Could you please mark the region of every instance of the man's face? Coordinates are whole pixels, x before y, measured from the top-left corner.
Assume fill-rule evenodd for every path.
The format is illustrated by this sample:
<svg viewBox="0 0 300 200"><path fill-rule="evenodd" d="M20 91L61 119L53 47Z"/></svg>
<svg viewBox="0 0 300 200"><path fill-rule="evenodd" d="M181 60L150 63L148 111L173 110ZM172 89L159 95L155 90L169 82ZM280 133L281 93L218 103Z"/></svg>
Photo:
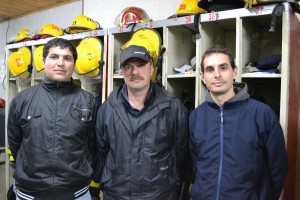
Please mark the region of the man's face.
<svg viewBox="0 0 300 200"><path fill-rule="evenodd" d="M72 76L75 64L75 62L72 53L69 48L65 48L57 47L54 46L49 49L49 52L44 62L45 72L46 76L53 81L62 82L70 81Z"/></svg>
<svg viewBox="0 0 300 200"><path fill-rule="evenodd" d="M215 53L210 55L209 55L205 58L203 63L204 65L204 71L205 72L201 73L201 78L203 82L206 86L210 92L212 96L224 96L224 98L228 99L234 96L233 83L237 75L237 68L233 69L230 63L229 58L228 56L222 53Z"/></svg>
<svg viewBox="0 0 300 200"><path fill-rule="evenodd" d="M136 58L132 58L128 60L127 60L125 65L121 67L124 80L129 90L141 91L146 90L149 88L151 76L154 70L154 68L149 61L147 64L145 61Z"/></svg>

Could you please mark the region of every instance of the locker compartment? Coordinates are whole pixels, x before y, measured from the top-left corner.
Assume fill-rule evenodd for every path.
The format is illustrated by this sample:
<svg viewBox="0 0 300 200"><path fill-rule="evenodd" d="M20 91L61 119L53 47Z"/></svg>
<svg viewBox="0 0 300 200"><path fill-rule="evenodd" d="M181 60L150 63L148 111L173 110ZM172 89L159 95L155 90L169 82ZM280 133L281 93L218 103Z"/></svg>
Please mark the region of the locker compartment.
<svg viewBox="0 0 300 200"><path fill-rule="evenodd" d="M120 67L120 63L119 62L121 49L120 49L130 38L130 34L128 31L127 33L123 33L115 34L112 39L113 39L113 46L111 50L110 48L112 55L113 53L113 62L111 63L113 66L113 71L114 75L115 75L117 71Z"/></svg>
<svg viewBox="0 0 300 200"><path fill-rule="evenodd" d="M282 51L282 17L276 17L276 25L275 32L270 32L270 25L272 17L271 15L264 15L262 16L250 17L246 17L242 19L242 53L241 64L243 68L250 62L251 62L253 66L256 66L259 61L263 58L276 55L281 55Z"/></svg>
<svg viewBox="0 0 300 200"><path fill-rule="evenodd" d="M233 55L237 54L236 53L236 39L237 35L236 30L236 20L237 19L234 18L230 19L223 19L215 21L201 23L201 27L200 31L201 37L201 42L200 46L201 50L201 55L203 54L205 50L213 46L220 45L229 48Z"/></svg>
<svg viewBox="0 0 300 200"><path fill-rule="evenodd" d="M188 96L193 102L195 104L195 83L195 79L194 77L190 77L188 78L184 78L168 79L167 86L167 91L176 96L177 98L182 99L182 96L184 93L188 95Z"/></svg>
<svg viewBox="0 0 300 200"><path fill-rule="evenodd" d="M14 96L20 91L22 90L22 88L20 84L14 79L15 80L9 80L9 92L7 92L7 100L6 105L9 105ZM30 86L28 85L24 86L22 87L24 88Z"/></svg>
<svg viewBox="0 0 300 200"><path fill-rule="evenodd" d="M123 85L124 83L123 77L121 76L117 77L119 78L114 78L114 82L112 90L113 89L115 89Z"/></svg>
<svg viewBox="0 0 300 200"><path fill-rule="evenodd" d="M196 55L196 42L194 38L194 31L184 26L176 26L172 27L168 27L166 30L165 38L165 42L164 44L166 48L165 57L164 55L166 71L166 75L178 74L179 73L174 70L174 67L179 68L186 64L190 66L191 59L195 57Z"/></svg>
<svg viewBox="0 0 300 200"><path fill-rule="evenodd" d="M251 98L255 99L264 103L270 106L276 114L279 119L280 111L280 88L281 82L280 78L271 78L267 79L263 78L254 78L256 79L250 78L243 78L243 82L247 83L248 88L248 92Z"/></svg>

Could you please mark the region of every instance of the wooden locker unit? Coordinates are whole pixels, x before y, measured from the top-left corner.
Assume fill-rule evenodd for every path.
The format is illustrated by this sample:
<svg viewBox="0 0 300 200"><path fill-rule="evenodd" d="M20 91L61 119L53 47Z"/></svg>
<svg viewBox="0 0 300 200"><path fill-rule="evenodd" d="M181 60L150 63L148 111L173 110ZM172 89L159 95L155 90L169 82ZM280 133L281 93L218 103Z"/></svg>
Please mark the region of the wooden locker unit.
<svg viewBox="0 0 300 200"><path fill-rule="evenodd" d="M82 75L78 75L74 72L72 76L75 84L91 93L96 97L100 95L102 99L102 103L105 100L106 84L105 85L106 79L107 63L106 59L107 51L106 53L107 41L107 29L98 30L87 32L80 33L76 34L71 34L60 36L60 37L71 41L75 48L83 38L87 37L94 36L100 39L103 45L103 59L104 63L102 71L97 76L93 77L87 77ZM33 64L32 72L28 80L25 85L18 77L12 77L12 76L7 66L6 77L7 77L6 82L7 87L6 90L7 104L5 112L6 113L5 118L7 125L7 119L8 115L9 105L11 101L17 93L31 86L41 83L44 77L44 71L37 72L33 60L33 54L36 48L54 38L46 38L48 39L35 40L6 45L6 60L8 60L9 55L13 52L17 51L20 47L26 47L30 48L32 55L32 66ZM13 178L14 166L9 164L9 158L7 153L6 158L5 166L6 170L6 186L5 191L7 191L13 182ZM8 147L7 134L7 129L5 130L6 137L5 146ZM103 76L100 75L102 72Z"/></svg>

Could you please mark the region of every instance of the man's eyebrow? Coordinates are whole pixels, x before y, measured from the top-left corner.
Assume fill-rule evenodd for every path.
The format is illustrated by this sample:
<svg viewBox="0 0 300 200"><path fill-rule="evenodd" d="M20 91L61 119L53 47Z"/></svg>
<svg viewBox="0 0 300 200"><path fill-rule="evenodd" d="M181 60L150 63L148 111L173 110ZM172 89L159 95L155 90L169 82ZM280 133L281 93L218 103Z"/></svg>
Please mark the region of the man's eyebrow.
<svg viewBox="0 0 300 200"><path fill-rule="evenodd" d="M221 64L217 66L229 66L229 64L227 63L223 63Z"/></svg>
<svg viewBox="0 0 300 200"><path fill-rule="evenodd" d="M213 68L213 66L209 65L208 66L204 66L204 68Z"/></svg>

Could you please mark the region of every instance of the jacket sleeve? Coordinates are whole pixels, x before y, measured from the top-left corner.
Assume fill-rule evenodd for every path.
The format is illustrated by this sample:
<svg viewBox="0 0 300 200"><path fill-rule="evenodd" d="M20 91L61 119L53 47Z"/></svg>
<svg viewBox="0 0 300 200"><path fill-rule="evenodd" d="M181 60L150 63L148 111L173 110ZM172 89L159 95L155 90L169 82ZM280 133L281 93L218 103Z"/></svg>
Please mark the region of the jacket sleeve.
<svg viewBox="0 0 300 200"><path fill-rule="evenodd" d="M99 110L98 109L96 125L95 125L97 144L98 150L100 151L101 155L102 155L108 152L109 148L109 145L108 140L106 134L105 127L106 129L104 122L105 122L106 114L107 110L108 110L106 105L102 105L104 106L101 106Z"/></svg>
<svg viewBox="0 0 300 200"><path fill-rule="evenodd" d="M265 146L264 151L265 156L268 170L270 174L272 186L274 197L274 199L278 199L280 197L288 171L288 159L286 150L284 137L282 129L276 116L272 111L269 111L273 113L271 113L268 130L267 137L265 142Z"/></svg>
<svg viewBox="0 0 300 200"><path fill-rule="evenodd" d="M11 151L13 157L16 161L17 154L21 144L22 138L23 133L19 123L19 118L20 118L18 113L19 113L17 109L17 104L16 99L13 99L10 105L8 116L7 130L8 132L8 141L9 147Z"/></svg>
<svg viewBox="0 0 300 200"><path fill-rule="evenodd" d="M95 159L97 161L95 162L93 167L94 171L92 175L91 182L89 186L89 190L92 197L94 197L91 199L100 199L100 182L101 172L102 164L102 160L99 153L98 154Z"/></svg>
<svg viewBox="0 0 300 200"><path fill-rule="evenodd" d="M194 166L195 166L197 158L197 152L195 148L194 141L194 132L193 134L195 124L196 112L196 110L190 114L189 119L189 145L192 161Z"/></svg>
<svg viewBox="0 0 300 200"><path fill-rule="evenodd" d="M93 168L98 164L96 164L98 161L98 156L96 140L95 127L96 120L97 114L96 116L98 107L95 103L95 101L93 101L91 102L92 106L92 111L93 109L92 116L93 116L92 127L88 130L90 131L89 134L89 150L92 157L92 164Z"/></svg>
<svg viewBox="0 0 300 200"><path fill-rule="evenodd" d="M91 182L89 186L89 190L93 200L96 199L100 199L100 181L102 165L102 160L99 152L97 148L96 130L95 128L97 120L97 112L101 105L101 101L97 101L97 99L96 98L96 103L93 116L94 116L93 133L93 139L92 137L93 144L92 142L93 148L93 152L94 150L93 157L93 163L92 165L93 169L93 173L91 179L92 179Z"/></svg>
<svg viewBox="0 0 300 200"><path fill-rule="evenodd" d="M102 169L104 162L106 158L107 153L109 150L109 145L108 140L106 136L105 126L104 125L107 107L107 105L103 104L99 109L97 112L97 115L95 127L96 140L97 148L99 154L98 157L102 160L101 164L98 163L96 171L102 171ZM98 178L100 182L100 175L99 175Z"/></svg>
<svg viewBox="0 0 300 200"><path fill-rule="evenodd" d="M189 143L188 122L188 116L187 111L183 104L179 103L178 111L177 116L177 121L176 140L175 138L176 146L176 160L177 168L179 169L180 177L183 182L189 186L190 182L191 182L191 178L193 174L191 156L189 150Z"/></svg>

